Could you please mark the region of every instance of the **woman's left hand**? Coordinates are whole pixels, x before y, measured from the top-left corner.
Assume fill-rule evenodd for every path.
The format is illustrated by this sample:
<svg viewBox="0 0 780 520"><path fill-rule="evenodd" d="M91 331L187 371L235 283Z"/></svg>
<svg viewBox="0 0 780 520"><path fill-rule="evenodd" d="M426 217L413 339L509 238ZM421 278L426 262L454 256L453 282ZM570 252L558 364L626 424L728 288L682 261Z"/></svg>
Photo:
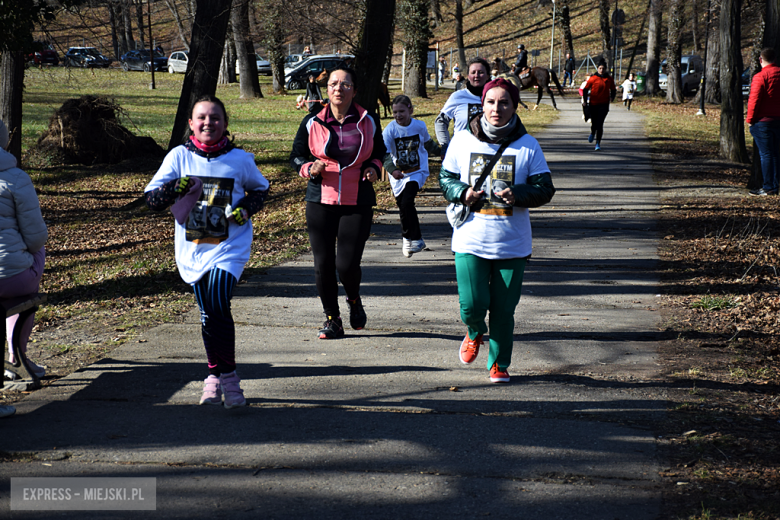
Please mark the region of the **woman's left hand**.
<svg viewBox="0 0 780 520"><path fill-rule="evenodd" d="M505 189L495 194L500 197L505 202L510 205L514 205L515 197L510 187Z"/></svg>
<svg viewBox="0 0 780 520"><path fill-rule="evenodd" d="M379 179L377 171L372 167L370 167L365 170L364 179L372 183L376 182Z"/></svg>

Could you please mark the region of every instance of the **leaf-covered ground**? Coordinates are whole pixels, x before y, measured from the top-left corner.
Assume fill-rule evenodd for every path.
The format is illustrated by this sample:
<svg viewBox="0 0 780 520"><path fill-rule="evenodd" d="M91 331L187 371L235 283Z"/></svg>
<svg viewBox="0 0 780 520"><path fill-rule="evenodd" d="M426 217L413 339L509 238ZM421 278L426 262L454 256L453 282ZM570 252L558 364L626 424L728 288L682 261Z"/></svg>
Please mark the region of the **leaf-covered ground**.
<svg viewBox="0 0 780 520"><path fill-rule="evenodd" d="M672 401L668 422L655 426L671 463L662 473L670 487L666 510L670 518L723 519L780 519L780 337L780 302L778 269L780 265L780 226L777 197L749 197L746 190L750 168L717 160L719 109L708 106L706 117L694 116L698 106L639 102L653 145L656 174L666 196L659 221L661 237L660 264L668 341L663 344L664 379L677 389L669 394Z"/></svg>

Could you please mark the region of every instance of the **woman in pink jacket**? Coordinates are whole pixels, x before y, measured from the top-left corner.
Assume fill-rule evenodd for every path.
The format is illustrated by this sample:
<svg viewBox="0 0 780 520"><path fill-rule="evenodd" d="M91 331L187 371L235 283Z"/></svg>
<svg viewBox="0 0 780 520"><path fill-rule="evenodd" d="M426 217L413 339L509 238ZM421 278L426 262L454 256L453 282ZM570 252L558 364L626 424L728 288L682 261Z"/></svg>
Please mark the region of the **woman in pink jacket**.
<svg viewBox="0 0 780 520"><path fill-rule="evenodd" d="M326 85L330 103L318 113L311 113L304 118L296 135L290 157L292 167L302 177L309 179L305 198L307 227L314 257L316 286L327 318L318 335L319 339L335 339L344 335L338 300L338 281L340 280L345 290L350 311L350 324L353 329L363 329L367 320L360 296L362 254L369 236L376 199L373 184L378 180L386 150L378 117L359 106L354 100L358 88L354 71L346 67L333 70Z"/></svg>

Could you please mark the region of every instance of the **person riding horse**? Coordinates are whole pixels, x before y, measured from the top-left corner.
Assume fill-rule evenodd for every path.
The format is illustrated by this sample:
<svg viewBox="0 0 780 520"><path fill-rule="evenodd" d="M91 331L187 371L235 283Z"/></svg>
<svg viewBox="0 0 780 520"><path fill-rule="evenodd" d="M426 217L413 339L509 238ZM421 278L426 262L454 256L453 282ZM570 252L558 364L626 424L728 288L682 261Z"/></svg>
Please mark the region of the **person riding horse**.
<svg viewBox="0 0 780 520"><path fill-rule="evenodd" d="M516 61L514 65L514 70L515 74L519 77L524 69L528 68L528 59L527 52L523 44L517 46L518 52L518 56Z"/></svg>

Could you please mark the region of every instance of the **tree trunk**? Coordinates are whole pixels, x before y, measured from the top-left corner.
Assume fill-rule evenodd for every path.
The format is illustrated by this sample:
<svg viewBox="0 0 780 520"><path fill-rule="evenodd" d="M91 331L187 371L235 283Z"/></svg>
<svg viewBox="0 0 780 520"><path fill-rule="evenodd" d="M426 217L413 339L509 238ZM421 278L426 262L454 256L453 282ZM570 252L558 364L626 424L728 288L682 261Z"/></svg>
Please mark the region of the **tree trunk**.
<svg viewBox="0 0 780 520"><path fill-rule="evenodd" d="M118 35L117 20L115 5L115 2L109 1L107 5L109 17L109 21L111 28L111 32L112 46L115 58L118 59L121 54L120 51Z"/></svg>
<svg viewBox="0 0 780 520"><path fill-rule="evenodd" d="M636 41L633 47L632 52L626 71L625 77L627 80L629 75L632 71L634 62L641 39L646 22L649 17L649 10L652 0L650 0L648 3L647 15L643 16L641 24L638 32Z"/></svg>
<svg viewBox="0 0 780 520"><path fill-rule="evenodd" d="M681 104L684 100L684 94L682 90L681 64L682 46L682 40L681 38L684 19L684 0L670 0L669 13L667 44L667 89L666 101L670 103Z"/></svg>
<svg viewBox="0 0 780 520"><path fill-rule="evenodd" d="M659 85L660 51L660 44L662 21L662 0L650 0L650 9L648 29L647 57L646 80L646 95L653 96L657 95L660 90Z"/></svg>
<svg viewBox="0 0 780 520"><path fill-rule="evenodd" d="M231 12L231 23L237 56L240 84L240 99L263 98L259 82L254 45L249 31L249 0L234 0Z"/></svg>
<svg viewBox="0 0 780 520"><path fill-rule="evenodd" d="M285 94L285 84L284 61L286 56L285 45L289 30L284 22L284 0L262 0L259 7L263 13L261 20L263 40L272 70L272 90L274 94Z"/></svg>
<svg viewBox="0 0 780 520"><path fill-rule="evenodd" d="M220 85L232 84L237 82L236 75L236 52L234 43L232 38L232 34L230 30L227 31L222 57L220 64L219 74L217 83Z"/></svg>
<svg viewBox="0 0 780 520"><path fill-rule="evenodd" d="M378 98L384 65L384 60L376 58L386 56L389 43L391 39L390 32L393 24L387 22L395 16L395 0L366 0L366 14L360 36L360 47L355 50L355 67L359 88L356 92L356 102L368 110L376 111Z"/></svg>
<svg viewBox="0 0 780 520"><path fill-rule="evenodd" d="M428 17L428 0L401 0L398 6L398 26L403 32L406 57L404 75L404 94L410 97L427 97L426 80L427 55L429 41L432 36L429 26Z"/></svg>
<svg viewBox="0 0 780 520"><path fill-rule="evenodd" d="M761 48L771 47L776 50L780 50L780 10L780 3L776 0L765 0L762 13L763 27L763 36L761 44ZM748 182L748 189L757 189L763 187L763 179L758 148L754 142L752 156L752 169L751 176ZM752 70L754 74L760 70L760 65Z"/></svg>
<svg viewBox="0 0 780 520"><path fill-rule="evenodd" d="M599 0L599 17L602 39L602 56L610 62L609 58L611 47L610 16L609 9L610 11L610 5L609 0Z"/></svg>
<svg viewBox="0 0 780 520"><path fill-rule="evenodd" d="M198 0L190 47L188 73L184 78L175 121L169 145L169 149L185 142L188 137L188 121L190 117L192 105L197 98L206 94L214 95L216 91L218 73L226 35L232 0Z"/></svg>
<svg viewBox="0 0 780 520"><path fill-rule="evenodd" d="M434 27L438 27L439 24L445 20L442 14L441 4L441 0L431 0L431 6L433 23Z"/></svg>
<svg viewBox="0 0 780 520"><path fill-rule="evenodd" d="M744 130L743 100L741 91L740 72L741 53L740 49L741 35L741 14L742 0L721 0L720 37L721 56L720 63L721 87L720 148L720 156L734 162L747 163L749 159L746 149Z"/></svg>
<svg viewBox="0 0 780 520"><path fill-rule="evenodd" d="M698 8L699 0L692 0L691 3L692 7L691 20L691 28L693 44L693 53L698 54L701 49L701 40L699 36L699 10Z"/></svg>
<svg viewBox="0 0 780 520"><path fill-rule="evenodd" d="M568 5L568 0L561 0L560 20L561 28L563 35L564 47L563 56L568 51L574 59L576 57L573 45L573 37L571 27L570 9Z"/></svg>
<svg viewBox="0 0 780 520"><path fill-rule="evenodd" d="M9 133L9 143L6 149L16 158L18 164L21 168L21 161L23 93L24 74L25 68L24 53L20 51L7 51L2 51L2 58L0 62L0 118L5 124Z"/></svg>
<svg viewBox="0 0 780 520"><path fill-rule="evenodd" d="M390 36L390 41L388 47L382 78L382 83L388 85L390 76L392 69L392 63L394 52L394 39L396 23L394 16Z"/></svg>
<svg viewBox="0 0 780 520"><path fill-rule="evenodd" d="M710 14L710 24L708 41L707 62L705 65L708 72L705 85L705 102L716 104L720 104L721 99L720 94L721 90L720 85L720 56L721 52L720 45L720 0L712 0L712 10Z"/></svg>
<svg viewBox="0 0 780 520"><path fill-rule="evenodd" d="M456 43L458 50L459 67L462 75L466 78L468 74L467 61L465 53L463 31L463 0L456 0L455 20L456 24Z"/></svg>
<svg viewBox="0 0 780 520"><path fill-rule="evenodd" d="M132 18L131 14L132 0L122 0L123 3L122 8L126 46L126 50L133 50L136 48L132 28Z"/></svg>
<svg viewBox="0 0 780 520"><path fill-rule="evenodd" d="M140 44L142 49L146 47L145 43L144 28L144 19L143 0L135 0L136 2L135 6L136 10L137 25L138 25ZM150 50L152 46L152 42L151 41L149 46Z"/></svg>
<svg viewBox="0 0 780 520"><path fill-rule="evenodd" d="M189 50L189 39L181 18L175 3L173 0L165 0L165 2L172 14L174 18L177 28L180 40L186 49Z"/></svg>

